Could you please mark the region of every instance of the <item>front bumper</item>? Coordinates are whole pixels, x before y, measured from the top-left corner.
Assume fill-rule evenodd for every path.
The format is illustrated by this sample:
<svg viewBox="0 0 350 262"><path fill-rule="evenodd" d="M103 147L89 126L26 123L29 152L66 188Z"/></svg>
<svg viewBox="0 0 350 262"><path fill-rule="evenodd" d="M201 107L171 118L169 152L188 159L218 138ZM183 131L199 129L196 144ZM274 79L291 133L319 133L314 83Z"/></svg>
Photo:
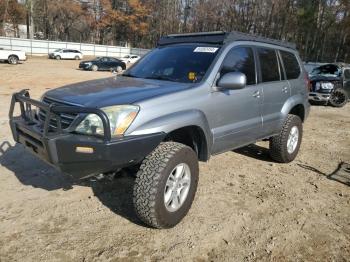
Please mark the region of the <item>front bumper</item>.
<svg viewBox="0 0 350 262"><path fill-rule="evenodd" d="M88 64L79 64L79 69L88 70L90 70L92 65Z"/></svg>
<svg viewBox="0 0 350 262"><path fill-rule="evenodd" d="M309 100L314 101L324 102L328 102L328 101L330 97L330 93L324 93L314 92L310 92L309 95Z"/></svg>
<svg viewBox="0 0 350 262"><path fill-rule="evenodd" d="M59 119L59 112L63 111L66 112L70 107L75 113L77 109L85 112L97 109L78 108L71 106L66 107L51 106L47 108L47 105L41 102L30 99L28 92L22 92L13 95L10 111L10 124L14 140L22 145L31 152L43 160L59 169L61 171L69 174L78 179L92 175L111 171L138 163L146 156L158 146L165 136L165 133L159 133L136 136L124 137L115 139L105 136L104 138L75 134L66 130L59 129L54 132L49 130L49 124L53 116ZM34 119L31 110L26 110L32 106L36 106L43 110L47 110L47 118L44 124ZM19 102L21 109L21 116L13 117L14 105Z"/></svg>

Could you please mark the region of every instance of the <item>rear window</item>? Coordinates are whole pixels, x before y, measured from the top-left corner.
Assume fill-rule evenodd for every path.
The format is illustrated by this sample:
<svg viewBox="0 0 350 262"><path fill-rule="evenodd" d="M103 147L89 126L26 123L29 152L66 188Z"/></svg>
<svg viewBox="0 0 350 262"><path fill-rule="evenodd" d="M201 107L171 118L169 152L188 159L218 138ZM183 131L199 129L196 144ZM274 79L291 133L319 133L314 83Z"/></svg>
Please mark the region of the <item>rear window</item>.
<svg viewBox="0 0 350 262"><path fill-rule="evenodd" d="M284 51L280 51L280 52L283 62L286 74L288 80L293 79L297 79L299 76L301 72L299 64L297 59L295 55L289 52Z"/></svg>
<svg viewBox="0 0 350 262"><path fill-rule="evenodd" d="M279 81L280 79L279 67L276 52L274 49L260 48L258 48L258 54L260 63L261 73L261 78L262 82L264 82Z"/></svg>

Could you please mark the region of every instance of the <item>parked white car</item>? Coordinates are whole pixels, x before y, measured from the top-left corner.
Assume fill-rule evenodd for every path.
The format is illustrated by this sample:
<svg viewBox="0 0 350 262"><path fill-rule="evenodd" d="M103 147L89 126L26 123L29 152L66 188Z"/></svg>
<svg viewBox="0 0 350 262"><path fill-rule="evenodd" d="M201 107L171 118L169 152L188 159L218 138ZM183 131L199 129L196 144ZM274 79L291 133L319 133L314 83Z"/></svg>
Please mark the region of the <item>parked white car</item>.
<svg viewBox="0 0 350 262"><path fill-rule="evenodd" d="M10 64L18 64L19 61L25 61L26 59L26 55L24 51L7 50L1 49L0 50L0 60L5 61L6 61Z"/></svg>
<svg viewBox="0 0 350 262"><path fill-rule="evenodd" d="M130 63L134 63L140 59L140 56L136 55L134 55L128 54L130 55L126 55L122 58L120 60L127 64Z"/></svg>
<svg viewBox="0 0 350 262"><path fill-rule="evenodd" d="M49 58L52 59L58 59L56 60L65 59L71 59L80 60L83 58L83 54L78 50L74 49L58 49L51 53L49 53Z"/></svg>

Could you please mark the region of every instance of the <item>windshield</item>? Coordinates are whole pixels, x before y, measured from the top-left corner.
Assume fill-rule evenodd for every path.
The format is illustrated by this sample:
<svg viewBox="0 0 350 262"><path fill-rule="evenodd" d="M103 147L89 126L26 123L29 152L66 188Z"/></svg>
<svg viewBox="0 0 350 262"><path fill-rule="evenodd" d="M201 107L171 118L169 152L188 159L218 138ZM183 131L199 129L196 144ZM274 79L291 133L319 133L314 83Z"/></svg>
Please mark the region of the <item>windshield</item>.
<svg viewBox="0 0 350 262"><path fill-rule="evenodd" d="M58 52L62 51L62 49L57 49L53 52Z"/></svg>
<svg viewBox="0 0 350 262"><path fill-rule="evenodd" d="M198 44L182 44L182 45L159 47L149 53L136 64L126 71L123 75L132 77L163 80L187 83L195 83L200 82L214 59L219 50L219 46Z"/></svg>
<svg viewBox="0 0 350 262"><path fill-rule="evenodd" d="M340 76L341 72L338 66L332 64L329 64L314 68L311 72L311 75L315 75L330 76L336 76L334 77Z"/></svg>

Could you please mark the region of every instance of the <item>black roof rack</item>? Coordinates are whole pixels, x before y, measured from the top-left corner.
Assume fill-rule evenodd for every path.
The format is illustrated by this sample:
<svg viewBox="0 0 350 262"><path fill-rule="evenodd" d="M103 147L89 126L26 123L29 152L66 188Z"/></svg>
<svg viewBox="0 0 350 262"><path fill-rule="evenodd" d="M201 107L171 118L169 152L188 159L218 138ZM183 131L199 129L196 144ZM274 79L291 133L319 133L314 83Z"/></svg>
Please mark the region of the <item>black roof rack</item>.
<svg viewBox="0 0 350 262"><path fill-rule="evenodd" d="M212 32L189 33L183 34L171 34L167 36L162 37L158 42L158 46L162 46L167 45L179 43L198 43L217 44L222 45L230 42L239 41L253 41L258 42L267 43L280 46L293 49L296 49L296 45L293 43L257 36L236 31L231 32L217 31Z"/></svg>

